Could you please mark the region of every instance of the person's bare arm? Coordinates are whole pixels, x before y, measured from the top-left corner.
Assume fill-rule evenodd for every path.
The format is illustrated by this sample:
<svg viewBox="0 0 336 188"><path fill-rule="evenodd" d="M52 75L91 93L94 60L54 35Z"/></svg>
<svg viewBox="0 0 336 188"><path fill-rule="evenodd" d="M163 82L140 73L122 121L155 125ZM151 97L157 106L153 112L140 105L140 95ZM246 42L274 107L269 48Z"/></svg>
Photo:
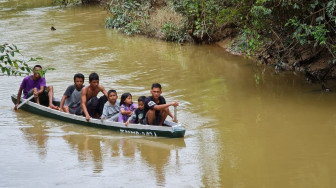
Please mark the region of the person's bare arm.
<svg viewBox="0 0 336 188"><path fill-rule="evenodd" d="M99 90L107 97L108 97L108 95L105 89L102 85L98 85Z"/></svg>
<svg viewBox="0 0 336 188"><path fill-rule="evenodd" d="M82 89L81 100L81 107L83 111L87 121L89 121L91 117L90 116L87 110L86 104L87 102L86 93L87 95L87 89L88 91L87 87L86 87Z"/></svg>
<svg viewBox="0 0 336 188"><path fill-rule="evenodd" d="M124 115L128 115L129 116L133 114L133 112L129 110L120 109L120 113Z"/></svg>
<svg viewBox="0 0 336 188"><path fill-rule="evenodd" d="M156 105L152 108L154 108L154 110L161 110L170 106L175 106L173 107L178 106L178 102L172 102L170 103L158 105Z"/></svg>
<svg viewBox="0 0 336 188"><path fill-rule="evenodd" d="M64 108L63 110L65 101L68 97L67 95L63 95L63 96L60 102L60 111L64 111Z"/></svg>
<svg viewBox="0 0 336 188"><path fill-rule="evenodd" d="M15 110L17 110L17 106L18 106L20 102L21 96L23 90L24 89L20 87L18 91L17 97L17 101L15 106L14 109Z"/></svg>

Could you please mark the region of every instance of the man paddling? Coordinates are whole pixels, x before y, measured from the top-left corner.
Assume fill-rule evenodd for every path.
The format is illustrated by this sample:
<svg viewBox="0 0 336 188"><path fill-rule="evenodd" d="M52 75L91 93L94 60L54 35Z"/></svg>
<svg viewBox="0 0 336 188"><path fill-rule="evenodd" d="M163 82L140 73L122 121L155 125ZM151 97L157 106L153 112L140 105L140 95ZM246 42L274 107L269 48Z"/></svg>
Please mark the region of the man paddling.
<svg viewBox="0 0 336 188"><path fill-rule="evenodd" d="M89 86L87 86L82 89L81 100L81 108L87 121L89 121L91 117L96 118L100 118L98 117L102 114L101 113L100 107L104 105L104 104L107 100L107 93L105 89L102 85L99 85L99 77L97 73L91 73L89 76ZM101 92L105 95L98 99L97 96L99 92Z"/></svg>
<svg viewBox="0 0 336 188"><path fill-rule="evenodd" d="M58 107L54 105L53 104L53 87L51 86L46 87L46 81L44 77L41 77L40 73L42 70L42 66L40 65L35 65L33 69L33 75L28 76L23 79L20 86L17 96L17 102L13 110L17 110L18 105L19 105L22 92L23 92L24 96L23 98L27 99L29 96L34 95L34 101L38 104L42 104L48 106L53 109L58 109Z"/></svg>

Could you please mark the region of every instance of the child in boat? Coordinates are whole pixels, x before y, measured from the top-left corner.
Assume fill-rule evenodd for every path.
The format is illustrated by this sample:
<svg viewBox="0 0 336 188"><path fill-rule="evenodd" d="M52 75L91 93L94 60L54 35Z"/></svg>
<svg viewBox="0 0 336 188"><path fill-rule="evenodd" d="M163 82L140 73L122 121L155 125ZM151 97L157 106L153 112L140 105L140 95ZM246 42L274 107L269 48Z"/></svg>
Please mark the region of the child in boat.
<svg viewBox="0 0 336 188"><path fill-rule="evenodd" d="M140 123L141 124L143 123L144 113L144 105L146 97L144 96L140 96L138 99L138 107L125 123L126 127L130 122L132 123L136 123L136 124Z"/></svg>
<svg viewBox="0 0 336 188"><path fill-rule="evenodd" d="M122 94L120 102L120 112L119 116L118 121L119 122L125 123L133 113L134 111L137 107L132 101L132 95L129 93L126 93Z"/></svg>
<svg viewBox="0 0 336 188"><path fill-rule="evenodd" d="M73 114L80 115L82 114L80 106L82 89L84 87L83 82L84 84L84 75L80 73L78 73L74 75L74 84L69 86L68 87L64 93L60 103L60 111Z"/></svg>
<svg viewBox="0 0 336 188"><path fill-rule="evenodd" d="M108 93L108 100L104 105L102 114L101 119L102 120L106 120L104 119L111 121L118 121L118 119L120 111L119 101L117 101L117 97L118 98L116 90L109 90Z"/></svg>

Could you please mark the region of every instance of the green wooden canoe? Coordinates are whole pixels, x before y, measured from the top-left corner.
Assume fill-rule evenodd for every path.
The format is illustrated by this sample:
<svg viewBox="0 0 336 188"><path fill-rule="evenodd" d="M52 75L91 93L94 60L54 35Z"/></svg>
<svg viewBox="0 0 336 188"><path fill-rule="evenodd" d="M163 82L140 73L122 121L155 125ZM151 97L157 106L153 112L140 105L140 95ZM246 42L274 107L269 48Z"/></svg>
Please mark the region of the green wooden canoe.
<svg viewBox="0 0 336 188"><path fill-rule="evenodd" d="M100 128L113 130L121 133L137 135L162 137L177 138L184 137L185 133L185 129L183 128L181 124L169 121L164 122L165 126L157 126L137 124L130 124L126 127L124 123L115 122L111 121L101 121L100 119L96 119L92 118L88 123L84 116L80 116L66 113L56 110L54 110L48 107L37 104L30 101L22 105L21 109L31 113L45 117L53 118L59 120L91 127L95 127ZM11 98L15 105L17 100L17 95L12 95ZM59 99L54 99L54 104L59 106Z"/></svg>

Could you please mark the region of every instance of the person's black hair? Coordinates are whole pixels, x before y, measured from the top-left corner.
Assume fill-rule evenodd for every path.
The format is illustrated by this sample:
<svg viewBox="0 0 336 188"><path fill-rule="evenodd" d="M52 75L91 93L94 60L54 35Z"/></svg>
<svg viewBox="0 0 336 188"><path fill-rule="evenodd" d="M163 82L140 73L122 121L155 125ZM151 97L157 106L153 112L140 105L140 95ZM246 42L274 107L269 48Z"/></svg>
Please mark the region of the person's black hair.
<svg viewBox="0 0 336 188"><path fill-rule="evenodd" d="M117 91L115 90L109 90L108 92L108 96L109 96L111 92L112 94L112 92L116 94L117 96Z"/></svg>
<svg viewBox="0 0 336 188"><path fill-rule="evenodd" d="M146 97L147 96L141 96L138 98L138 102L141 102L141 100L144 104Z"/></svg>
<svg viewBox="0 0 336 188"><path fill-rule="evenodd" d="M95 73L91 73L89 76L89 82L90 82L94 80L98 80L99 82L99 77L97 73L93 72Z"/></svg>
<svg viewBox="0 0 336 188"><path fill-rule="evenodd" d="M84 75L80 73L78 73L74 75L74 82L76 78L82 78L84 82Z"/></svg>
<svg viewBox="0 0 336 188"><path fill-rule="evenodd" d="M120 100L120 107L123 103L124 104L126 103L124 102L128 96L132 96L128 91L127 93L123 93ZM133 103L133 102L132 101L132 103Z"/></svg>
<svg viewBox="0 0 336 188"><path fill-rule="evenodd" d="M35 65L33 68L33 70L37 67L41 68L42 70L42 66L40 65Z"/></svg>
<svg viewBox="0 0 336 188"><path fill-rule="evenodd" d="M162 90L161 85L158 83L153 83L152 85L152 89L155 88L160 88L158 89Z"/></svg>

